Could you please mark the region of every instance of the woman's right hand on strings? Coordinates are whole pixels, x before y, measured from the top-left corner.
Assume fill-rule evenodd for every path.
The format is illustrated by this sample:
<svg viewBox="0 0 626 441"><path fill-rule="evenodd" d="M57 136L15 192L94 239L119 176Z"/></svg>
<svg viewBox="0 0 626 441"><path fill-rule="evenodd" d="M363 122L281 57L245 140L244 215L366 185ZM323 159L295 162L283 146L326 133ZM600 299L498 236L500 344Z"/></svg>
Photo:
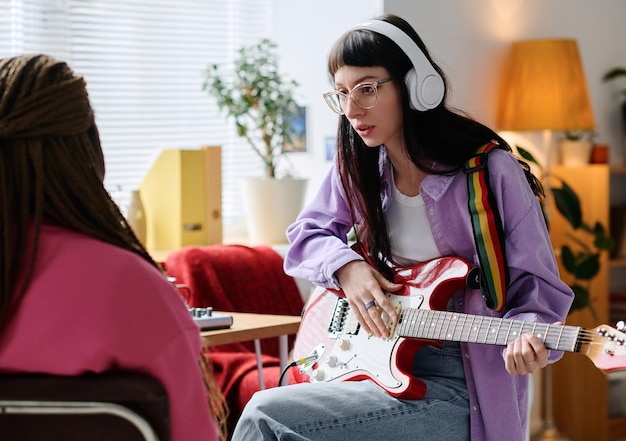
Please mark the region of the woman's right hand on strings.
<svg viewBox="0 0 626 441"><path fill-rule="evenodd" d="M369 334L384 338L389 337L389 331L380 314L383 309L394 323L398 319L397 312L383 291L395 292L401 289L403 285L390 282L381 274L366 262L361 260L355 260L346 264L336 271L337 278L354 314L364 330Z"/></svg>

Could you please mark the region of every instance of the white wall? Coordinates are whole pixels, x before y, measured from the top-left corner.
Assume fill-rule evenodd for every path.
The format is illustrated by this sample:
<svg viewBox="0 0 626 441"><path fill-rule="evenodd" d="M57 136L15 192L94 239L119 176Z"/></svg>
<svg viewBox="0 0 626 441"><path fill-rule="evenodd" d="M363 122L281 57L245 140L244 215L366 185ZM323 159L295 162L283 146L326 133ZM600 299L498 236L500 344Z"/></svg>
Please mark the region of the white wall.
<svg viewBox="0 0 626 441"><path fill-rule="evenodd" d="M298 176L308 178L307 200L313 197L332 162L325 159L324 139L328 137L335 137L338 117L327 107L321 95L331 88L327 72L327 55L336 40L348 27L382 14L383 0L327 0L303 1L275 0L274 5L273 38L278 44L281 55L280 68L287 75L300 83L300 90L299 102L307 107L307 153L293 153L289 155Z"/></svg>
<svg viewBox="0 0 626 441"><path fill-rule="evenodd" d="M309 178L308 198L312 197L330 164L325 158L324 139L335 135L337 117L328 110L320 95L331 87L326 72L326 56L332 44L348 27L385 12L397 14L408 20L418 31L434 57L448 75L452 88L450 104L467 112L480 121L496 129L495 118L497 95L503 63L512 41L540 38L575 38L578 42L591 96L597 130L596 142L610 144L612 164L622 164L626 145L619 117L618 101L614 93L617 85L602 84L601 76L613 66L626 66L626 24L626 1L619 0L461 0L357 0L293 2L286 0L275 0L273 33L283 56L281 62L285 72L301 83L301 101L308 107L308 153L291 155L294 166L300 176ZM519 143L531 150L541 150L542 138L538 133L504 134L511 143Z"/></svg>

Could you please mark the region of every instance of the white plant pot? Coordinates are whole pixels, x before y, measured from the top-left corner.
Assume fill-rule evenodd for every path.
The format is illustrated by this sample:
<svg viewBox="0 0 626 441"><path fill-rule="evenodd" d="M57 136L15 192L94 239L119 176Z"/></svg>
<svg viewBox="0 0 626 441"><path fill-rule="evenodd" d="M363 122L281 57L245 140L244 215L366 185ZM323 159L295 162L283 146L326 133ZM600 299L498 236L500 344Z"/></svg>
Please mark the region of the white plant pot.
<svg viewBox="0 0 626 441"><path fill-rule="evenodd" d="M243 197L249 241L251 245L270 244L287 244L286 231L288 226L295 221L303 206L306 190L307 180L303 179L248 178L243 180Z"/></svg>
<svg viewBox="0 0 626 441"><path fill-rule="evenodd" d="M560 146L561 164L568 166L581 166L589 164L591 155L592 145L591 141L587 140L572 140L564 139L560 141L559 148Z"/></svg>

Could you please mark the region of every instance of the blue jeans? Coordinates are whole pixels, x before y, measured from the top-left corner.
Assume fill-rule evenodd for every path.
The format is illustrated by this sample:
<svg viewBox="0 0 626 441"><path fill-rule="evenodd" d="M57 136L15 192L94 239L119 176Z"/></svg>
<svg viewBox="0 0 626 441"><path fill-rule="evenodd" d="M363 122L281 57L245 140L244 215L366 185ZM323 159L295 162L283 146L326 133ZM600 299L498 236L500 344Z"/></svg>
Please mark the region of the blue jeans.
<svg viewBox="0 0 626 441"><path fill-rule="evenodd" d="M468 395L464 377L462 360L458 345L445 343L443 347L426 346L419 351L415 363L415 373L427 384L427 394L420 400L414 401L402 400L389 396L384 390L367 380L357 382L302 384L279 387L258 392L252 398L244 410L232 436L233 441L284 440L303 441L355 441L396 439L434 441L465 441L470 440Z"/></svg>

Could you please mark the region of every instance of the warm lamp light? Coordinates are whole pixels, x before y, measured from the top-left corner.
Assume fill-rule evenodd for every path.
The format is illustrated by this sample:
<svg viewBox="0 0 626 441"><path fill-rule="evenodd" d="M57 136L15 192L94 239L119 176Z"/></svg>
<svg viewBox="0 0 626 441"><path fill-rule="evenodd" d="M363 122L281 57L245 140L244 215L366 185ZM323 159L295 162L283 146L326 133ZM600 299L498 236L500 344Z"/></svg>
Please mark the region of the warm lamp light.
<svg viewBox="0 0 626 441"><path fill-rule="evenodd" d="M558 130L563 131L592 130L595 125L586 81L576 41L571 39L548 39L517 42L513 43L505 70L499 100L497 123L500 130L520 131Z"/></svg>

